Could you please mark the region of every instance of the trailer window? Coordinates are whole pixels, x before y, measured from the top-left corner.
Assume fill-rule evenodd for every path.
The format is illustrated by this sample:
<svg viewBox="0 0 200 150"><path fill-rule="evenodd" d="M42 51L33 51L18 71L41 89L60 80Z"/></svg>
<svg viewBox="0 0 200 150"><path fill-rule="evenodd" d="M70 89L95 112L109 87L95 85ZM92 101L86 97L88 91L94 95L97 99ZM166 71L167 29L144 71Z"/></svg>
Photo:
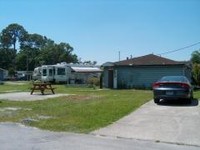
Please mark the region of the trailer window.
<svg viewBox="0 0 200 150"><path fill-rule="evenodd" d="M47 76L47 69L43 69L43 76Z"/></svg>
<svg viewBox="0 0 200 150"><path fill-rule="evenodd" d="M58 68L57 71L57 75L65 75L65 68Z"/></svg>
<svg viewBox="0 0 200 150"><path fill-rule="evenodd" d="M53 74L53 70L51 69L49 69L49 76L52 76Z"/></svg>

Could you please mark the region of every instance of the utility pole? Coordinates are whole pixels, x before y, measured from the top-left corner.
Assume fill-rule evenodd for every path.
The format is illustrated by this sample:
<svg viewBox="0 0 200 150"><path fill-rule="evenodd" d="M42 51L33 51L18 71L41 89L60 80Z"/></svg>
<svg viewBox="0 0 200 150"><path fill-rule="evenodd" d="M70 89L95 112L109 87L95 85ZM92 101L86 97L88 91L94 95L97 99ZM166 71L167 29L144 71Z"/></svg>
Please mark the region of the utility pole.
<svg viewBox="0 0 200 150"><path fill-rule="evenodd" d="M119 62L120 60L120 50L118 53L119 57Z"/></svg>
<svg viewBox="0 0 200 150"><path fill-rule="evenodd" d="M29 66L29 58L27 53L26 66L26 72L27 82L29 79L29 74L28 76Z"/></svg>

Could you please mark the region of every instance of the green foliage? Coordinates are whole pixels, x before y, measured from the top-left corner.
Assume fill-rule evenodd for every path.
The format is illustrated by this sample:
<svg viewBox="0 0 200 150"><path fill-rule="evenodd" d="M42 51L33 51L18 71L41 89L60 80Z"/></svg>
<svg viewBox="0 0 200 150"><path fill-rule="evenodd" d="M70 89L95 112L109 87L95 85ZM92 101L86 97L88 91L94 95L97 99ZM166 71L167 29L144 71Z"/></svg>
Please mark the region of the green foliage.
<svg viewBox="0 0 200 150"><path fill-rule="evenodd" d="M73 46L72 48L69 44L65 43L56 44L53 42L54 43L50 43L45 46L40 52L39 59L40 61L43 60L45 64L55 64L60 62L75 63L77 62L77 56L74 54L72 54L73 50Z"/></svg>
<svg viewBox="0 0 200 150"><path fill-rule="evenodd" d="M15 53L14 49L7 48L9 49L4 48L0 48L0 68L7 68L7 69L11 67L14 67L14 62L16 55L16 51Z"/></svg>
<svg viewBox="0 0 200 150"><path fill-rule="evenodd" d="M200 85L200 64L195 63L194 65L193 63L193 67L192 71L193 77L195 81L196 84L199 85Z"/></svg>
<svg viewBox="0 0 200 150"><path fill-rule="evenodd" d="M12 82L4 82L4 85L0 85L0 93L4 93L16 91L29 91L31 86L33 86L28 82L18 82L20 83L16 82L18 83Z"/></svg>
<svg viewBox="0 0 200 150"><path fill-rule="evenodd" d="M11 46L13 46L14 50L16 50L16 45L17 41L20 42L22 42L24 39L27 33L27 32L24 28L24 27L18 24L15 23L13 24L8 25L5 29L2 30L1 37L1 42L3 46L3 47L8 48Z"/></svg>
<svg viewBox="0 0 200 150"><path fill-rule="evenodd" d="M13 68L9 68L8 73L10 76L14 76L15 74L15 69Z"/></svg>
<svg viewBox="0 0 200 150"><path fill-rule="evenodd" d="M87 80L87 84L91 87L95 88L95 86L100 86L100 78L94 77L92 77Z"/></svg>
<svg viewBox="0 0 200 150"><path fill-rule="evenodd" d="M200 100L200 90L196 91L194 93L194 98Z"/></svg>
<svg viewBox="0 0 200 150"><path fill-rule="evenodd" d="M193 52L192 55L191 60L193 64L198 63L196 64L200 64L200 50L197 50Z"/></svg>
<svg viewBox="0 0 200 150"><path fill-rule="evenodd" d="M0 35L0 62L3 62L0 64L0 68L8 69L10 67L14 68L18 70L33 70L35 67L46 64L54 64L62 62L72 63L76 63L78 62L78 58L76 54L73 54L73 48L70 44L62 42L63 43L56 44L53 40L49 39L46 37L39 34L29 34L24 28L24 27L18 24L11 24L4 29L3 29ZM18 42L19 47L19 51L16 50L16 46Z"/></svg>
<svg viewBox="0 0 200 150"><path fill-rule="evenodd" d="M197 50L193 52L192 55L191 60L193 64L192 72L193 76L194 81L195 79L195 84L200 85L200 50Z"/></svg>

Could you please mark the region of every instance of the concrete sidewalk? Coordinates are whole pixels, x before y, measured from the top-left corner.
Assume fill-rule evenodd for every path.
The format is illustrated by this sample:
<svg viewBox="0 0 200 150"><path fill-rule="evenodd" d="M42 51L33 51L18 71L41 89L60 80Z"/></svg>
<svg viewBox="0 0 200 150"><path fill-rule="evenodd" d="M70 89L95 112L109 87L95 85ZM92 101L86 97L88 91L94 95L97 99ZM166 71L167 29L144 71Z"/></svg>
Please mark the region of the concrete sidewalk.
<svg viewBox="0 0 200 150"><path fill-rule="evenodd" d="M200 148L200 133L199 129L200 125L200 107L198 104L198 100L194 100L192 105L183 104L171 105L167 104L157 105L153 103L153 101L148 102L136 111L114 123L107 127L92 132L92 134L97 135L116 137L129 138L133 139L150 140L171 143L187 145L192 145L196 146Z"/></svg>
<svg viewBox="0 0 200 150"><path fill-rule="evenodd" d="M41 93L35 93L31 95L30 96L30 92L18 92L14 93L8 93L0 94L0 101L1 99L3 100L18 101L29 101L40 100L44 100L49 98L53 98L63 96L67 96L70 94L46 94L42 95Z"/></svg>

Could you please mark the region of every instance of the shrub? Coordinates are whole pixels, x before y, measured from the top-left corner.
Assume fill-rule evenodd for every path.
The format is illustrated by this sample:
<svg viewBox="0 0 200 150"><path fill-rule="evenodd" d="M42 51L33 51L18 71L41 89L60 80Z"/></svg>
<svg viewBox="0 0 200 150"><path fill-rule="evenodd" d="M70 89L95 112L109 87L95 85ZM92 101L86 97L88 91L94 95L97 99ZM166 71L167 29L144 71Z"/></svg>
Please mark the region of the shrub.
<svg viewBox="0 0 200 150"><path fill-rule="evenodd" d="M93 87L96 86L100 86L100 78L94 77L90 77L92 78L88 78L87 83L88 85Z"/></svg>

